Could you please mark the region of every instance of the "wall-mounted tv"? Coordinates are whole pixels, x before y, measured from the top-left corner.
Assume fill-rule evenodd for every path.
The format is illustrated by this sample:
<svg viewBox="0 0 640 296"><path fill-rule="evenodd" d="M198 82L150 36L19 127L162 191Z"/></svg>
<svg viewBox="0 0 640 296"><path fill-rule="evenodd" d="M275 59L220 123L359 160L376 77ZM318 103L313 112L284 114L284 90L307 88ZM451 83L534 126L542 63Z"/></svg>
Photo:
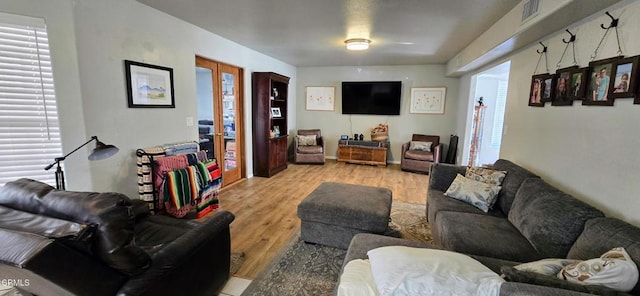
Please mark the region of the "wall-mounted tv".
<svg viewBox="0 0 640 296"><path fill-rule="evenodd" d="M360 114L383 115L400 115L400 106L402 85L401 81L366 81L348 82L342 82L342 114Z"/></svg>

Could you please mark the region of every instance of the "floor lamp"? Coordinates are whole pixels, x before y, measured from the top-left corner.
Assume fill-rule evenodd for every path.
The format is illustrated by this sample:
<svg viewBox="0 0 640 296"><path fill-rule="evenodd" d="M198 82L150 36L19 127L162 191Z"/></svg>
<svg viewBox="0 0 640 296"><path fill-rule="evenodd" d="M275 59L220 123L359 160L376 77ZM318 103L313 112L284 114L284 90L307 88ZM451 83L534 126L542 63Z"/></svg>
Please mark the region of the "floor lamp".
<svg viewBox="0 0 640 296"><path fill-rule="evenodd" d="M95 140L96 142L96 146L88 157L89 160L100 160L108 158L116 154L119 150L116 146L112 145L107 145L102 142L98 140L97 136L92 136L91 139L86 142L67 154L61 157L55 158L53 163L44 168L49 171L55 164L57 166L55 174L56 180L56 188L59 190L65 190L66 188L65 184L64 173L60 165L60 162L64 161L67 157L88 144Z"/></svg>

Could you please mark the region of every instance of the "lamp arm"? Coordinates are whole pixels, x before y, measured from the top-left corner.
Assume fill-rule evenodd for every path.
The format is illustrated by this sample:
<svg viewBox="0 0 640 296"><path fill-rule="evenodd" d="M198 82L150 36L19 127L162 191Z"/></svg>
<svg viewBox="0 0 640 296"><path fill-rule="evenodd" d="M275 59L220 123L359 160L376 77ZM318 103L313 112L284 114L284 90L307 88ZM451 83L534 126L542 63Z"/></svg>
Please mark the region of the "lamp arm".
<svg viewBox="0 0 640 296"><path fill-rule="evenodd" d="M54 165L58 164L62 161L63 161L69 156L81 148L87 145L91 142L95 140L97 141L98 140L97 136L92 136L91 139L86 142L73 150L65 155L61 157L55 158L54 162L49 165L46 168L45 166L45 170L47 170L51 169Z"/></svg>

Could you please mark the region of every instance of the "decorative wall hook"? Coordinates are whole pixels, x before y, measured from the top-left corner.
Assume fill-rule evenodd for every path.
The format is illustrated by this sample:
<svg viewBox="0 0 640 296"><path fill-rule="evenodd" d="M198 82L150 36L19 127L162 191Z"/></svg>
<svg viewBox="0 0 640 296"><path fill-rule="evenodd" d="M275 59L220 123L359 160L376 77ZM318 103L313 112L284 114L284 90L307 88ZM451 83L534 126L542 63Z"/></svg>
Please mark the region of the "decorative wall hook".
<svg viewBox="0 0 640 296"><path fill-rule="evenodd" d="M566 44L573 42L575 42L576 38L576 35L571 32L567 29L565 31L570 34L570 39L568 41L563 38L562 41Z"/></svg>
<svg viewBox="0 0 640 296"><path fill-rule="evenodd" d="M541 42L538 43L543 46L543 50L541 52L540 50L536 50L538 54L546 53L548 49L546 45Z"/></svg>
<svg viewBox="0 0 640 296"><path fill-rule="evenodd" d="M607 16L609 16L611 19L612 20L610 25L607 27L603 24L600 25L602 29L606 29L605 30L615 27L617 27L619 19L615 18L607 11L608 12L605 12Z"/></svg>

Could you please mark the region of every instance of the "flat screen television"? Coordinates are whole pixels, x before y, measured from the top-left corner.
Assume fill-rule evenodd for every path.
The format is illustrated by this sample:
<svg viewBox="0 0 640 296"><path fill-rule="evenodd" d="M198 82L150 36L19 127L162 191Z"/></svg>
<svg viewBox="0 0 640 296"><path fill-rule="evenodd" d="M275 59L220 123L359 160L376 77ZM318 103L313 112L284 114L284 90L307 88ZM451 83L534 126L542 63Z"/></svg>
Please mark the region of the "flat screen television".
<svg viewBox="0 0 640 296"><path fill-rule="evenodd" d="M368 81L348 82L346 81L342 83L342 114L359 114L382 115L400 115L400 108L402 81Z"/></svg>

